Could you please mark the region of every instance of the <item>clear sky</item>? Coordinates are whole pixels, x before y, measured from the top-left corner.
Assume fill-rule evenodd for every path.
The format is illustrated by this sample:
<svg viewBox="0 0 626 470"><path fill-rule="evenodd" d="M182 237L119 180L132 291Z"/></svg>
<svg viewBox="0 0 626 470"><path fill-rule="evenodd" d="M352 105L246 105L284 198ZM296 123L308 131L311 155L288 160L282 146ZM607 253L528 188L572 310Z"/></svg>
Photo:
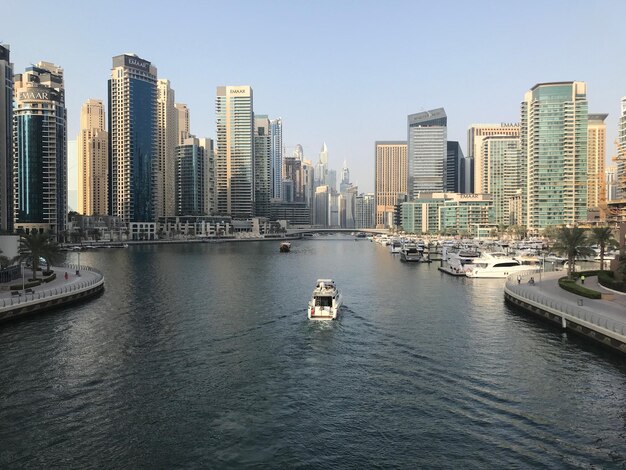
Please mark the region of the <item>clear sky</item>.
<svg viewBox="0 0 626 470"><path fill-rule="evenodd" d="M191 131L199 137L215 137L215 90L218 85L252 85L255 112L284 119L284 141L289 154L297 143L303 144L306 157L316 161L324 140L328 146L330 167L339 171L345 158L360 191L373 192L375 140L406 140L406 115L443 106L448 114L448 139L460 141L465 152L466 130L471 123L518 122L524 92L539 82L579 80L587 82L590 112L607 112L608 156L613 156L620 97L626 96L626 60L625 1L538 1L514 2L492 1L346 1L159 1L45 1L0 0L0 41L10 45L16 74L42 59L64 67L69 126L68 139L77 138L80 106L87 98L105 99L112 56L132 51L157 66L159 78L169 78L176 93L176 102L187 103L191 111Z"/></svg>

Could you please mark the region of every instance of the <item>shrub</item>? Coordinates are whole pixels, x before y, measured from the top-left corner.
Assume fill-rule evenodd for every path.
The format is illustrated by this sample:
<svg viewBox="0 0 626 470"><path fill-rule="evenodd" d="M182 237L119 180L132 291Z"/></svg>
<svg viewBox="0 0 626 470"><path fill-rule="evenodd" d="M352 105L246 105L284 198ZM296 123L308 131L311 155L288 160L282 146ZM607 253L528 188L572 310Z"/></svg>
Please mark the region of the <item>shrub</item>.
<svg viewBox="0 0 626 470"><path fill-rule="evenodd" d="M43 282L46 283L53 281L55 278L56 280L56 273L55 273L51 271L49 272L53 273L48 277L43 279Z"/></svg>
<svg viewBox="0 0 626 470"><path fill-rule="evenodd" d="M30 288L39 286L42 282L42 280L41 279L38 279L34 280L28 280L30 281L24 284L24 288ZM16 284L10 286L10 290L21 290L22 288L22 284Z"/></svg>
<svg viewBox="0 0 626 470"><path fill-rule="evenodd" d="M575 283L576 282L565 277L559 279L559 286L565 290L570 292L587 298L596 299L601 299L601 293L584 287Z"/></svg>
<svg viewBox="0 0 626 470"><path fill-rule="evenodd" d="M620 281L614 279L614 273L611 271L603 271L599 273L598 278L599 283L604 287L614 290L622 292L626 292L626 282Z"/></svg>

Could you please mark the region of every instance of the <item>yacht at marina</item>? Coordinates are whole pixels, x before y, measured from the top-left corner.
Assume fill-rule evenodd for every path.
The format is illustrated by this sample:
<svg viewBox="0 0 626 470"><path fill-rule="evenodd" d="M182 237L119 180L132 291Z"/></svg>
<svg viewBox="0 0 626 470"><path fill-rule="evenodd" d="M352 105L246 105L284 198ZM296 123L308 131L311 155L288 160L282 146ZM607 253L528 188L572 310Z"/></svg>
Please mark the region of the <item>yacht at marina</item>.
<svg viewBox="0 0 626 470"><path fill-rule="evenodd" d="M466 272L466 277L477 278L505 278L514 273L533 269L531 266L522 264L522 262L502 252L486 252L474 260L470 267Z"/></svg>

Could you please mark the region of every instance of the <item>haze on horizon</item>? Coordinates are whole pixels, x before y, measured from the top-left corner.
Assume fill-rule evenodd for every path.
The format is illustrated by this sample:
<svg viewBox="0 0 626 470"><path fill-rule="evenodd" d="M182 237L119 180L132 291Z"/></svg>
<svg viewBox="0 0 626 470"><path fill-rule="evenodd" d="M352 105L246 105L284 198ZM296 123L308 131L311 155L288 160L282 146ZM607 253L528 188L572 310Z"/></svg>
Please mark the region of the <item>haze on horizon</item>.
<svg viewBox="0 0 626 470"><path fill-rule="evenodd" d="M112 56L132 51L157 66L159 78L169 79L178 103L186 103L191 109L191 132L200 137L215 137L215 92L218 85L252 85L255 112L284 119L284 139L289 155L297 143L302 144L306 157L316 162L324 141L328 146L330 167L339 171L346 159L353 179L363 193L374 191L374 141L379 140L406 140L406 115L443 106L448 116L448 140L459 140L465 153L466 129L472 123L518 122L523 93L539 82L581 80L588 84L589 112L607 112L607 161L613 156L620 97L626 96L626 63L623 59L623 19L626 15L626 3L615 1L585 2L579 1L529 2L513 5L492 2L356 1L306 3L282 1L190 2L136 1L41 3L5 0L0 10L9 20L3 24L0 42L10 45L15 74L41 59L64 67L68 116L68 140L74 140L78 133L80 105L89 98L106 99Z"/></svg>

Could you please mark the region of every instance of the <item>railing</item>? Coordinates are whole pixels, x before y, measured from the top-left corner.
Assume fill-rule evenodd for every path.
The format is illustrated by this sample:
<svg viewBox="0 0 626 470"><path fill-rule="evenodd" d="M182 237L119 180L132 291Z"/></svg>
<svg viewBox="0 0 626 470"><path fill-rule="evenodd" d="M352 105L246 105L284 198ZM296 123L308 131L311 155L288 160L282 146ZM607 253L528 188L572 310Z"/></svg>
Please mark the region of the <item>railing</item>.
<svg viewBox="0 0 626 470"><path fill-rule="evenodd" d="M14 297L0 299L0 311L18 305L25 305L67 296L68 294L79 293L88 290L101 284L104 282L104 277L101 272L94 268L85 265L65 264L60 266L73 271L78 270L85 272L93 273L90 279L80 280L79 282L74 281L65 285L47 289L28 292L24 291L19 297L15 298Z"/></svg>
<svg viewBox="0 0 626 470"><path fill-rule="evenodd" d="M592 325L609 331L622 336L621 341L626 340L626 323L605 316L580 307L564 301L557 301L550 297L541 294L539 289L529 289L517 284L517 275L522 274L522 284L527 284L532 274L534 276L538 275L536 271L530 272L525 271L521 273L516 273L508 277L504 288L519 297L549 309L554 313L560 316L564 316L568 320L567 316L580 320Z"/></svg>

